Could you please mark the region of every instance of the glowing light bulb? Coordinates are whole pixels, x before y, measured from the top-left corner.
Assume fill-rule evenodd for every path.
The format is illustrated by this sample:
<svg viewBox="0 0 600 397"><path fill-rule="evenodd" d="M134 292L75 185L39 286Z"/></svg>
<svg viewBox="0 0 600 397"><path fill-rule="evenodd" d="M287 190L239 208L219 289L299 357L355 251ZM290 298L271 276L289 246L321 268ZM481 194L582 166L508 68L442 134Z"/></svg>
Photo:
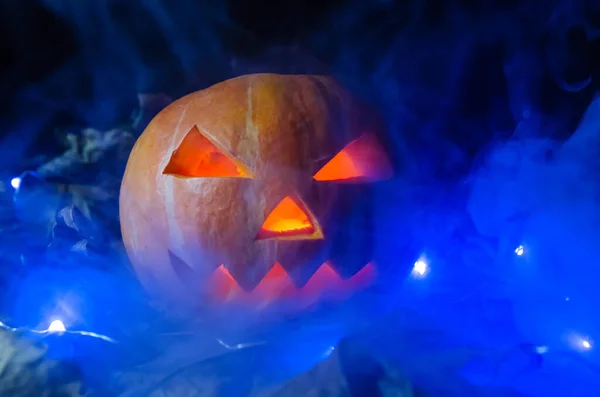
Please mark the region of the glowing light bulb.
<svg viewBox="0 0 600 397"><path fill-rule="evenodd" d="M331 356L335 350L335 346L330 346L325 352L323 355L323 358L327 358Z"/></svg>
<svg viewBox="0 0 600 397"><path fill-rule="evenodd" d="M590 342L584 339L582 339L581 344L585 349L590 349L592 346Z"/></svg>
<svg viewBox="0 0 600 397"><path fill-rule="evenodd" d="M424 259L419 259L414 263L412 272L413 276L418 277L423 277L428 273L429 269L429 267L427 263Z"/></svg>
<svg viewBox="0 0 600 397"><path fill-rule="evenodd" d="M49 332L54 332L58 333L67 331L66 330L66 328L64 325L62 321L58 320L53 320L55 321L52 321L47 330Z"/></svg>
<svg viewBox="0 0 600 397"><path fill-rule="evenodd" d="M519 245L515 250L516 255L518 256L522 256L524 253L524 249L523 245Z"/></svg>
<svg viewBox="0 0 600 397"><path fill-rule="evenodd" d="M11 181L11 185L14 189L18 189L20 185L21 181L21 178L19 177L13 177Z"/></svg>
<svg viewBox="0 0 600 397"><path fill-rule="evenodd" d="M580 351L587 351L593 348L593 342L590 338L582 336L580 335L582 334L572 334L569 338L569 343L571 346L573 348Z"/></svg>

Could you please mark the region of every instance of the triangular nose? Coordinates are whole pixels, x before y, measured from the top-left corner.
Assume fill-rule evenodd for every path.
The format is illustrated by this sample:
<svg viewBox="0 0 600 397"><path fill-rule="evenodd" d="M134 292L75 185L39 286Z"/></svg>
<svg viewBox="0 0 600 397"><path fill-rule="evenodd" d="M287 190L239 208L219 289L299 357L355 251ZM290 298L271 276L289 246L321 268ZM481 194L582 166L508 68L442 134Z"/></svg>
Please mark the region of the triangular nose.
<svg viewBox="0 0 600 397"><path fill-rule="evenodd" d="M320 239L324 237L319 226L310 212L302 203L287 196L275 207L267 217L259 231L256 237L257 240L272 239L304 240L307 239Z"/></svg>

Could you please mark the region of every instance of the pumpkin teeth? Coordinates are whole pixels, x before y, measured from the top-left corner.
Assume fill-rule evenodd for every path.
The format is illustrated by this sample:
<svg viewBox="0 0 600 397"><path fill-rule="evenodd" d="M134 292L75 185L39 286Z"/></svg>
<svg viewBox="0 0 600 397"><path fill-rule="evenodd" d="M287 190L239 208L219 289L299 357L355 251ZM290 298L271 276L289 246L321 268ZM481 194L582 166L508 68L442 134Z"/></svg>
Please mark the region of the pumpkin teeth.
<svg viewBox="0 0 600 397"><path fill-rule="evenodd" d="M171 265L175 273L179 279L188 289L193 290L198 288L199 274L193 269L184 261L168 249L168 254Z"/></svg>
<svg viewBox="0 0 600 397"><path fill-rule="evenodd" d="M296 287L289 274L279 262L275 263L254 289L247 291L242 288L224 265L220 265L211 275L208 285L210 297L218 303L236 303L249 304L258 308L263 308L274 302L281 300L291 302L300 307L306 307L315 303L323 297L330 299L344 299L354 292L370 285L375 281L377 275L374 263L370 262L349 279L343 280L335 270L330 261L325 261L313 274L302 288ZM185 287L191 290L196 290L201 286L202 280L201 276L184 261L169 250L168 254L173 270Z"/></svg>
<svg viewBox="0 0 600 397"><path fill-rule="evenodd" d="M329 259L334 270L340 275L342 279L350 279L364 268L365 266L372 259L371 251L367 249L355 248L348 249L341 241L346 241L352 247L357 247L361 241L354 237L347 235L350 233L340 233L336 235L336 240L332 246Z"/></svg>
<svg viewBox="0 0 600 397"><path fill-rule="evenodd" d="M331 250L331 242L325 239L320 240L294 241L293 246L288 249L285 248L279 252L275 258L282 266L286 271L294 283L297 288L302 288L314 274L329 258L329 253Z"/></svg>
<svg viewBox="0 0 600 397"><path fill-rule="evenodd" d="M312 299L313 297L317 297L324 293L343 290L344 282L331 266L328 261L321 265L302 288L299 290L302 296L308 299Z"/></svg>
<svg viewBox="0 0 600 397"><path fill-rule="evenodd" d="M377 277L377 270L373 260L366 265L358 272L349 279L347 281L348 285L353 289L356 290L365 288L374 283Z"/></svg>
<svg viewBox="0 0 600 397"><path fill-rule="evenodd" d="M330 262L326 261L317 270L303 287L297 288L286 271L279 262L275 263L256 288L249 292L241 288L223 264L216 270L211 279L210 284L211 295L214 300L221 303L239 303L245 305L249 304L257 308L263 308L274 302L282 300L290 302L299 307L306 307L315 303L323 297L330 299L345 299L354 292L370 285L375 281L376 271L373 262L368 263L363 269L347 280L343 280L333 268Z"/></svg>
<svg viewBox="0 0 600 397"><path fill-rule="evenodd" d="M222 302L226 302L234 300L243 296L245 292L238 284L225 267L224 265L220 265L212 275L210 285L212 296Z"/></svg>
<svg viewBox="0 0 600 397"><path fill-rule="evenodd" d="M281 298L293 297L295 293L296 288L291 278L278 261L273 266L252 292L253 298L268 302Z"/></svg>

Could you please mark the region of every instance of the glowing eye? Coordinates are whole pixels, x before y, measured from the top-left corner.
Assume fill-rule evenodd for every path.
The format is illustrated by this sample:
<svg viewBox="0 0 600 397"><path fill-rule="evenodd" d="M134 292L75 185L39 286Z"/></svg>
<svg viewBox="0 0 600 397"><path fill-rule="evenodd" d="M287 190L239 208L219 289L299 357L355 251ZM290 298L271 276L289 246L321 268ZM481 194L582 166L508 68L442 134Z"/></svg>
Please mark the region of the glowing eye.
<svg viewBox="0 0 600 397"><path fill-rule="evenodd" d="M375 138L370 135L364 135L359 138L351 142L319 170L313 177L316 181L357 182L373 182L388 179L392 177L393 173L391 165L384 151Z"/></svg>
<svg viewBox="0 0 600 397"><path fill-rule="evenodd" d="M197 127L193 127L185 137L177 149L173 152L169 162L162 173L166 174L184 177L219 177L242 178L252 178L253 174L247 166L233 156L227 154L225 150L221 149L206 136L201 133Z"/></svg>

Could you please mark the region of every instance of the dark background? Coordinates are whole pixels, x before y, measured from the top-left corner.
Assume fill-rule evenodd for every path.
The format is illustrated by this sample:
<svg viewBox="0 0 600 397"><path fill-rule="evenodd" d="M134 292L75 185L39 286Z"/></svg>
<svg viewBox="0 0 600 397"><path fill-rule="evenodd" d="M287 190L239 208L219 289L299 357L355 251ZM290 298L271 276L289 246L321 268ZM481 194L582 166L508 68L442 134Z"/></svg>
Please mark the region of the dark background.
<svg viewBox="0 0 600 397"><path fill-rule="evenodd" d="M330 72L385 113L398 144L425 175L464 175L479 152L490 142L512 136L516 123L527 114L540 118L540 128L534 134L562 139L569 136L596 89L600 53L597 38L600 25L600 9L591 1L361 1L337 0L284 2L268 0L191 1L114 1L23 0L2 2L0 77L0 132L7 151L1 158L3 170L22 167L22 159L40 150L61 152L51 132L56 125L76 125L106 128L129 116L138 92L163 92L175 97L249 71ZM593 81L583 88L575 86L591 76ZM427 162L418 159L427 154Z"/></svg>
<svg viewBox="0 0 600 397"><path fill-rule="evenodd" d="M597 171L575 154L549 168L539 163L532 172L508 154L511 144L524 152L537 150L537 140L529 149L525 137L564 141L571 136L598 89L600 65L600 2L576 0L419 1L363 0L261 1L239 0L3 0L0 9L0 209L0 317L5 323L34 328L49 318L45 310L57 306L50 293L73 289L81 303L74 326L120 337L124 349L151 335L146 296L131 285L127 265L111 256L119 238L118 206L119 164L112 168L74 162L63 169L78 167L77 178L67 182L30 179L17 189L10 188L10 180L24 171L36 169L66 151L65 132L79 137L87 126L104 133L124 123L123 135L136 130L130 126L140 93L162 93L175 98L237 75L254 72L330 73L382 114L401 170L380 210L393 228L379 231L389 242L398 273L409 273L418 254L431 252L435 269L423 284L401 283L412 302L429 286L447 293L435 295L417 310L427 311L449 330L484 347L554 343L566 326L593 337L597 294L597 224ZM107 180L108 200L87 197L62 203L61 183L99 185ZM67 225L61 212L81 204L92 206L90 219L79 215L80 224ZM465 183L488 157L493 158L488 184ZM513 250L523 243L532 252L516 258ZM87 241L86 252L72 252L74 244ZM546 374L544 380L550 395L556 391ZM524 234L522 224L528 216L534 220ZM153 341L139 349L150 353ZM571 297L568 310L562 308L566 297ZM567 364L577 375L580 368ZM98 177L109 168L109 177ZM112 267L117 277L105 270Z"/></svg>

